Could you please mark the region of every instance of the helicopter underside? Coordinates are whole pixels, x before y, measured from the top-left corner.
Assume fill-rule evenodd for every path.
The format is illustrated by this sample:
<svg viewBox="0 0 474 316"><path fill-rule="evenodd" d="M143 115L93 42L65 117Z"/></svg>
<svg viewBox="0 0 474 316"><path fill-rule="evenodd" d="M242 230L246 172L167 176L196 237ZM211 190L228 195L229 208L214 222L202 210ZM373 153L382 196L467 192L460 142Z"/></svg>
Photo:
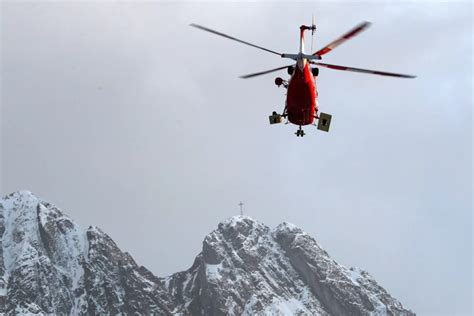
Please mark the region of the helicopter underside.
<svg viewBox="0 0 474 316"><path fill-rule="evenodd" d="M313 124L317 111L316 102L317 94L315 81L308 63L305 64L302 71L299 67L296 67L292 76L288 84L286 107L285 113L287 116L289 122L300 126Z"/></svg>

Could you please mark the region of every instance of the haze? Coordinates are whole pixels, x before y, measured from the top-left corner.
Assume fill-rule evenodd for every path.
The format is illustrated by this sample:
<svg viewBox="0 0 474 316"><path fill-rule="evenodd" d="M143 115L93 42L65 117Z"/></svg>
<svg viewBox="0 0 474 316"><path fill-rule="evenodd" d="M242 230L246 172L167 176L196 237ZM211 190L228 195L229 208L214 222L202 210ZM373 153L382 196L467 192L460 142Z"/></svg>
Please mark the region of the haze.
<svg viewBox="0 0 474 316"><path fill-rule="evenodd" d="M384 2L228 3L12 2L2 1L1 195L25 188L62 209L84 227L96 224L111 236L119 246L160 277L188 268L200 250L203 238L223 220L239 212L238 201L244 201L244 213L272 227L286 220L309 232L340 264L364 268L397 299L420 315L470 315L472 295L472 132L472 6L471 2L445 3ZM329 134L306 126L304 139L295 137L296 125L268 125L268 114L283 110L285 91L272 83L276 76L288 77L285 71L249 80L238 79L240 75L285 65L287 60L187 26L195 22L277 51L292 53L298 51L298 26L311 23L312 12L318 28L314 40L315 51L364 20L374 23L368 30L324 56L323 62L418 75L417 79L400 79L321 69L318 82L320 110L334 116Z"/></svg>

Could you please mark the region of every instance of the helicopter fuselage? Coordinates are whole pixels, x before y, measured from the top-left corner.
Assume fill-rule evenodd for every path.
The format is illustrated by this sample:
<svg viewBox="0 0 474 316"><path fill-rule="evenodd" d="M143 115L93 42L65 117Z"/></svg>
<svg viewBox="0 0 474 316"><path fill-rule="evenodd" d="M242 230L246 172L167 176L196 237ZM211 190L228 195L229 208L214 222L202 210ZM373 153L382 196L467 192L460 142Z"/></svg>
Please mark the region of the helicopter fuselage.
<svg viewBox="0 0 474 316"><path fill-rule="evenodd" d="M294 67L293 73L288 83L286 102L286 114L289 122L300 126L313 124L317 114L318 109L317 104L317 90L315 77L313 75L308 62L304 59L299 59Z"/></svg>

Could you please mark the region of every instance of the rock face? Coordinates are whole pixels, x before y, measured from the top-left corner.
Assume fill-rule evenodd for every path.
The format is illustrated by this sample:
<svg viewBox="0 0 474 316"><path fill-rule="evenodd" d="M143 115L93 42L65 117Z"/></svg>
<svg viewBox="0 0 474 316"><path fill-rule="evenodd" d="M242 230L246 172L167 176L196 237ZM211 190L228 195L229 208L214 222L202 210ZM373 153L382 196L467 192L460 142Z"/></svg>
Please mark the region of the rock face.
<svg viewBox="0 0 474 316"><path fill-rule="evenodd" d="M415 315L411 311L404 309L401 304L387 293L367 272L354 268L348 269L338 264L319 246L315 240L298 228L290 224L284 223L272 229L248 217L234 217L218 225L218 229L205 238L202 252L196 259L194 264L189 270L175 274L166 279L166 286L177 301L183 314L204 315L244 314L249 315L257 314L273 315L280 314L329 315Z"/></svg>
<svg viewBox="0 0 474 316"><path fill-rule="evenodd" d="M129 254L122 252L108 236L96 227L83 230L54 206L35 197L29 192L17 192L0 201L0 294L0 313L94 314L141 313L169 313L173 307L163 283L144 268L137 265Z"/></svg>
<svg viewBox="0 0 474 316"><path fill-rule="evenodd" d="M37 198L28 191L13 193L0 201L0 313L109 314L123 313L129 314L234 315L281 315L285 314L338 315L414 315L386 292L367 272L354 268L348 269L338 264L308 235L293 225L284 223L272 229L248 217L233 217L222 223L204 239L202 251L196 258L191 268L164 278L157 277L145 268L137 265L129 254L120 250L110 237L94 226L83 230L54 206Z"/></svg>

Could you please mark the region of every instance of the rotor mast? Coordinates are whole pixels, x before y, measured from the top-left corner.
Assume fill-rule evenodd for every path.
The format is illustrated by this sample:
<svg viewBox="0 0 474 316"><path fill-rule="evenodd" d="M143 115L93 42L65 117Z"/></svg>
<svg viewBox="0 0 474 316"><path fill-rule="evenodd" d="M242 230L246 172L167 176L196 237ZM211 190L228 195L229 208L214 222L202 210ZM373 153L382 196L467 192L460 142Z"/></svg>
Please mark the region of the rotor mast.
<svg viewBox="0 0 474 316"><path fill-rule="evenodd" d="M314 35L314 31L316 30L316 24L315 26L314 23L310 26L302 25L300 27L300 54L303 54L304 56L304 33L306 30L310 30L312 31L312 35Z"/></svg>
<svg viewBox="0 0 474 316"><path fill-rule="evenodd" d="M316 29L316 25L312 24L311 26L303 25L300 26L300 42L299 53L297 54L291 54L285 53L281 54L281 57L284 58L292 59L296 61L305 59L308 60L319 60L321 59L320 55L316 54L305 54L304 49L304 32L307 30L311 30L313 36Z"/></svg>

